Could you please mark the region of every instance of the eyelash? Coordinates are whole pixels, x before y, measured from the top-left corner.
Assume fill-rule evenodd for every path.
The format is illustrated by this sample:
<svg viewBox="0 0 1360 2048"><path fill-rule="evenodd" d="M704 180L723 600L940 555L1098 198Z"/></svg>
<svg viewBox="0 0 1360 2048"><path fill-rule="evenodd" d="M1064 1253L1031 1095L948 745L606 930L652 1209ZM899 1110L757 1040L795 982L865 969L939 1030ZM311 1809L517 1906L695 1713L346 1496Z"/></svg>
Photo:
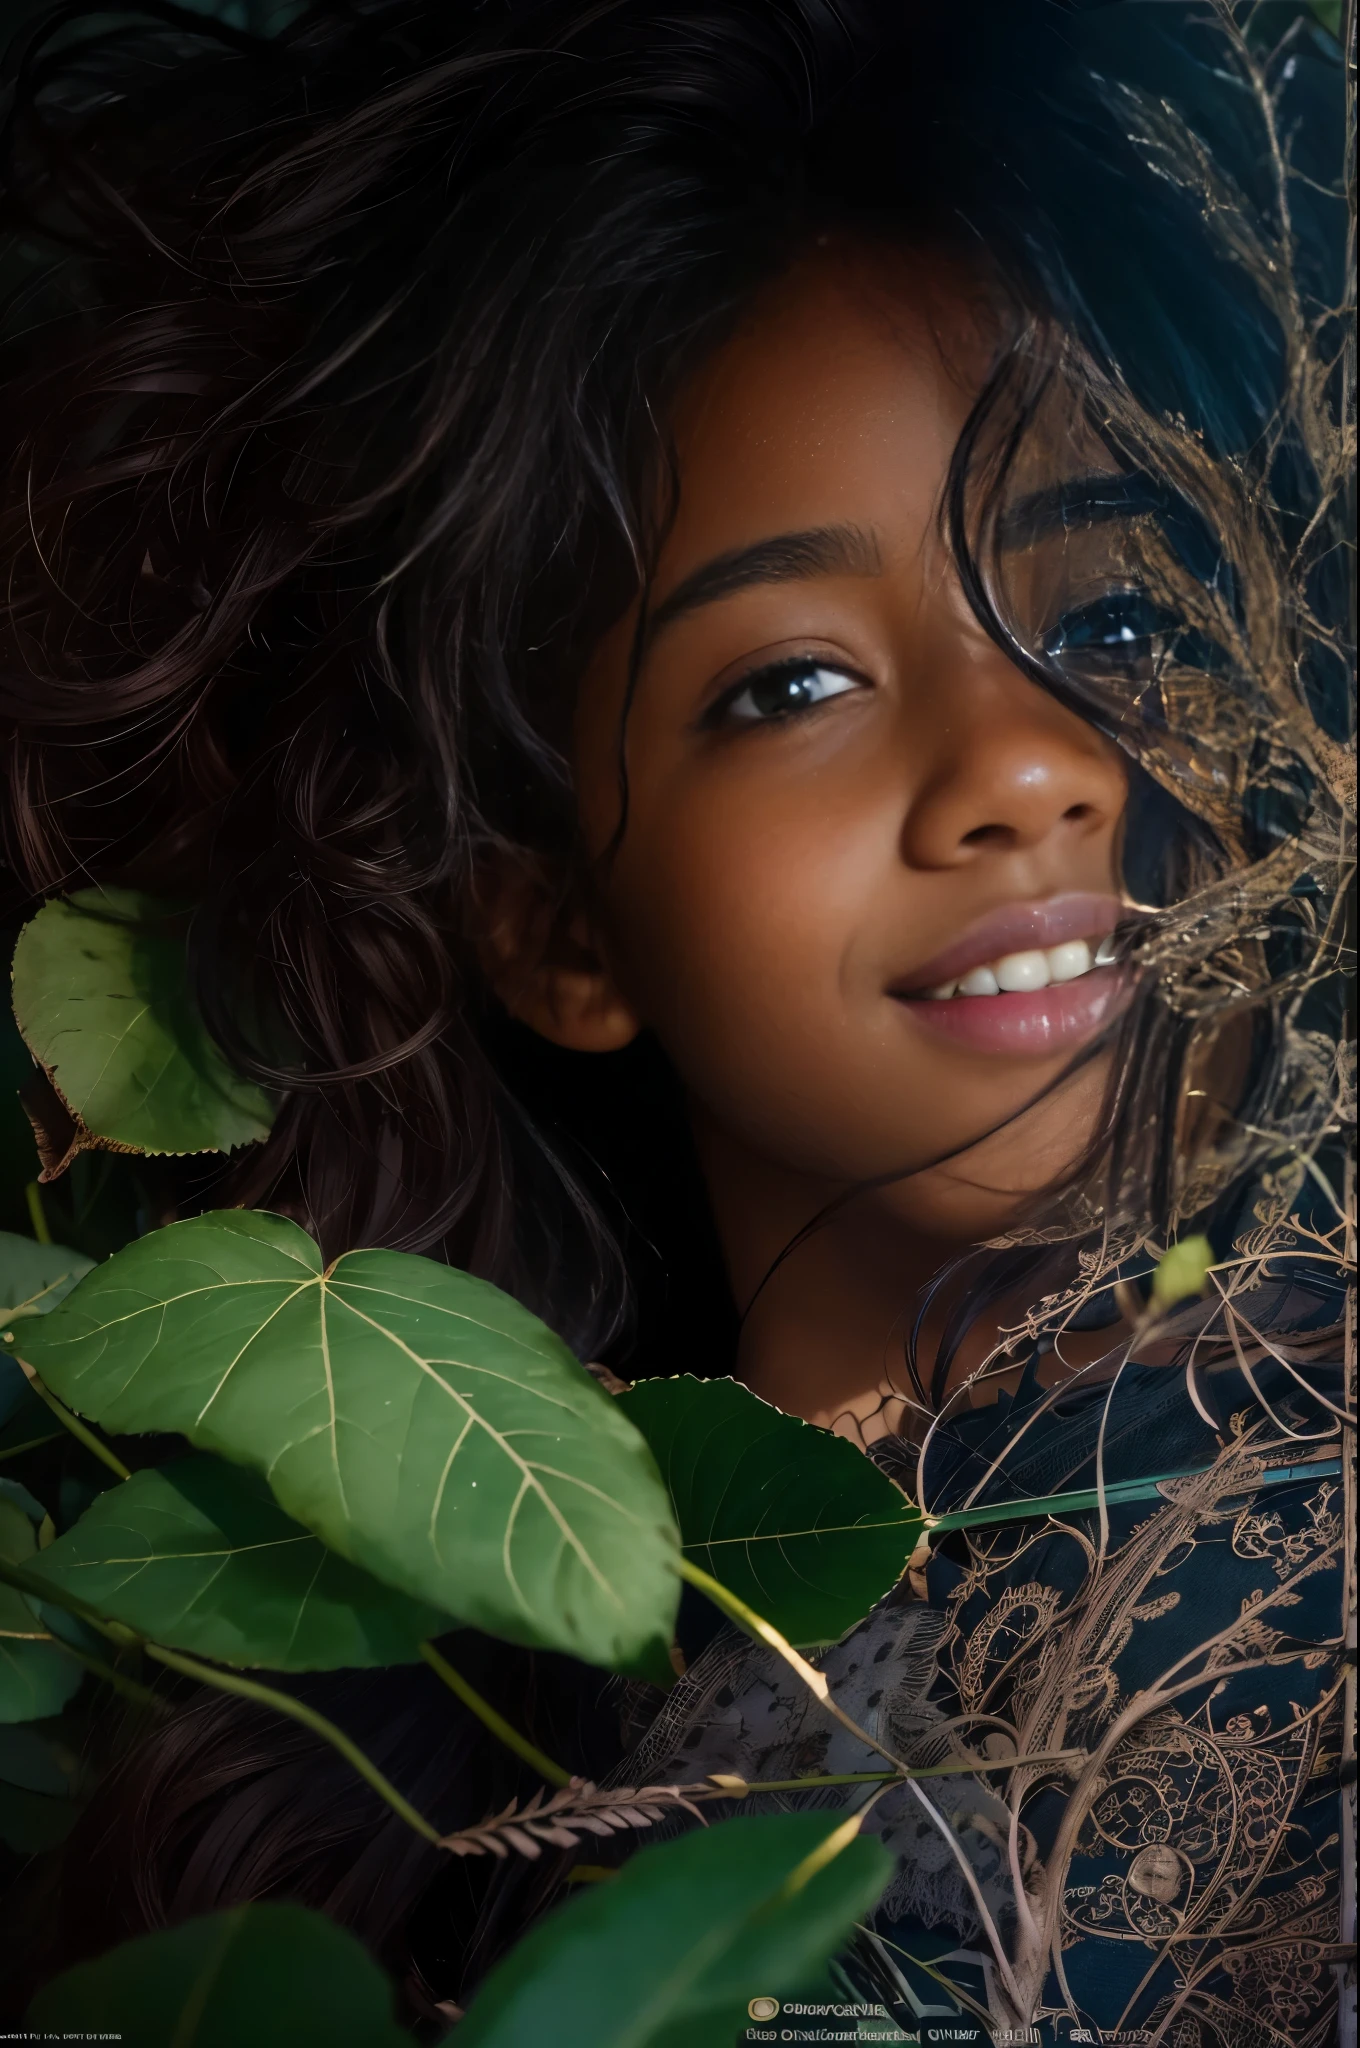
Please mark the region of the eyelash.
<svg viewBox="0 0 1360 2048"><path fill-rule="evenodd" d="M706 729L715 729L725 725L744 727L769 726L806 716L836 698L866 687L864 681L848 669L814 656L795 656L748 672L726 690L706 711L701 722ZM833 677L849 687L832 690L824 697L807 704L791 704L763 715L735 717L733 708L746 696L761 686L813 676Z"/></svg>

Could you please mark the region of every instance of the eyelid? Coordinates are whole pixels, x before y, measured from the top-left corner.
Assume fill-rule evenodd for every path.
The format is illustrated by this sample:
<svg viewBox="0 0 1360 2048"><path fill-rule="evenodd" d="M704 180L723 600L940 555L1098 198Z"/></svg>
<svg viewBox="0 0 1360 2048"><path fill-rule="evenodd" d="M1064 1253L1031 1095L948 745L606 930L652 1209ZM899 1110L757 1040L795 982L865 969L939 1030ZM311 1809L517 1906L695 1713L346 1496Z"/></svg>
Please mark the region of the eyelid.
<svg viewBox="0 0 1360 2048"><path fill-rule="evenodd" d="M731 705L744 691L768 677L810 669L821 669L847 677L860 688L874 688L873 679L855 662L829 650L804 647L762 659L757 656L717 690L694 722L699 730L713 730L721 726ZM740 721L748 726L776 722L771 720Z"/></svg>

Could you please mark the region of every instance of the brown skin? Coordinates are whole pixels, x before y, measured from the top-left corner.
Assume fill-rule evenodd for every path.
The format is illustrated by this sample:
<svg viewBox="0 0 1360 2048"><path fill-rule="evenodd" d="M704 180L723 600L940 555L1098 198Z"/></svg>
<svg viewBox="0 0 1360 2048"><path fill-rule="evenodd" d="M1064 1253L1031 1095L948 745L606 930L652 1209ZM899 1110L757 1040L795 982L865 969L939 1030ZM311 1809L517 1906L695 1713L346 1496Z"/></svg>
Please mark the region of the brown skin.
<svg viewBox="0 0 1360 2048"><path fill-rule="evenodd" d="M649 1025L681 1075L737 1302L744 1306L789 1238L851 1184L898 1171L908 1177L856 1198L782 1267L744 1328L738 1372L757 1392L808 1419L871 1435L905 1420L899 1404L876 1416L884 1391L902 1384L901 1342L916 1290L959 1248L999 1232L1076 1155L1092 1126L1106 1072L1098 1060L1028 1111L1071 1056L981 1053L928 1030L886 992L986 911L1073 890L1116 891L1126 780L1114 746L1020 673L984 634L967 606L937 527L938 501L952 449L986 365L987 343L966 278L930 257L886 283L883 260L837 249L813 251L770 290L686 392L674 422L680 461L680 507L655 569L650 615L712 558L776 535L845 526L864 539L811 574L734 589L661 625L648 646L626 732L631 805L621 846L604 859L619 819L618 738L636 613L622 619L596 651L580 694L575 758L583 839L594 866L593 901L552 934L532 887L502 889L490 948L497 982L512 1009L546 1037L579 1050L613 1050ZM760 663L812 653L837 680L817 706L763 724L713 710ZM975 1363L995 1339L995 1323L977 1332L962 1365Z"/></svg>

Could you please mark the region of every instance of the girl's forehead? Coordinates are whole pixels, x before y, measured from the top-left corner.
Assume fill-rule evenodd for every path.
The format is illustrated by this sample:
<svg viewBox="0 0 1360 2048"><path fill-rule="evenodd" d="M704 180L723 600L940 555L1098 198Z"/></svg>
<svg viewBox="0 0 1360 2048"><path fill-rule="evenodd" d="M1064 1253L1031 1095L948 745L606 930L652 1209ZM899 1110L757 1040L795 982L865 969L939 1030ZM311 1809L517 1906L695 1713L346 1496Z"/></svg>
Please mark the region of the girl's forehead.
<svg viewBox="0 0 1360 2048"><path fill-rule="evenodd" d="M696 373L677 404L673 421L679 468L680 503L659 564L658 591L689 567L690 558L833 517L885 524L889 531L928 520L958 435L988 368L993 338L979 312L977 286L954 260L932 254L830 247L811 251L757 295L737 330Z"/></svg>

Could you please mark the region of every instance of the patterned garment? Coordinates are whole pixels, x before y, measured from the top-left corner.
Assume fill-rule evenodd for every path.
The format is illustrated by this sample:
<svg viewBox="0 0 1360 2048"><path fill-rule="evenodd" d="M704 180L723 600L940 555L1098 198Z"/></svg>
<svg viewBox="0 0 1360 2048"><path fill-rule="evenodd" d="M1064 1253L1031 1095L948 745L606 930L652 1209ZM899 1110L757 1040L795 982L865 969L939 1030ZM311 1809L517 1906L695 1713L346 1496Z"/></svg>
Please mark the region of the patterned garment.
<svg viewBox="0 0 1360 2048"><path fill-rule="evenodd" d="M1133 1365L1110 1383L1040 1388L1037 1350L1017 1396L952 1418L927 1447L921 1493L935 1513L1092 1487L1101 1419L1106 1484L1171 1475L1149 1499L1108 1506L1106 1532L1094 1510L973 1529L939 1541L924 1575L903 1581L850 1637L818 1659L839 1702L867 1732L912 1765L954 1767L879 1797L865 1823L898 1855L897 1875L841 1978L913 2031L921 2018L974 2015L997 2042L1141 2041L1179 2048L1321 2048L1334 2039L1339 1943L1339 1747L1343 1582L1337 1371L1274 1361L1198 1374L1192 1394L1180 1369ZM877 1759L824 1713L778 1659L724 1630L697 1659L618 1774L620 1782L687 1782L720 1770L752 1779L872 1770ZM857 1787L762 1802L827 1807L865 1800ZM1059 1758L980 1773L958 1759Z"/></svg>

